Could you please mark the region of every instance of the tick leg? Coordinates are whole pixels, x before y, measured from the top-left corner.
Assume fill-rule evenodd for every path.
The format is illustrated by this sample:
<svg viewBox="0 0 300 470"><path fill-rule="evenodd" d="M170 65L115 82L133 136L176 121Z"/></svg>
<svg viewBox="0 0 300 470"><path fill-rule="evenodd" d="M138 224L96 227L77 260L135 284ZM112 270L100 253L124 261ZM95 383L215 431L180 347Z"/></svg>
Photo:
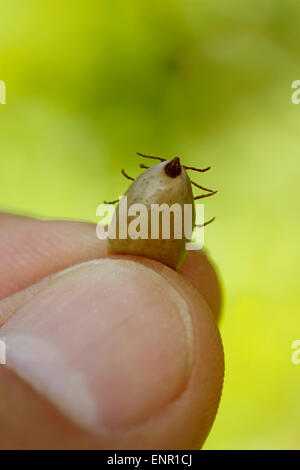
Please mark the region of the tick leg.
<svg viewBox="0 0 300 470"><path fill-rule="evenodd" d="M150 167L143 164L140 164L140 168L145 169L149 169Z"/></svg>
<svg viewBox="0 0 300 470"><path fill-rule="evenodd" d="M201 172L205 172L209 170L210 169L212 168L210 167L206 167L208 168L201 169L194 167L186 166L184 166L182 167L188 170L191 170Z"/></svg>
<svg viewBox="0 0 300 470"><path fill-rule="evenodd" d="M217 191L213 191L215 192L211 192L208 194L206 194L194 197L194 200L196 200L204 198L209 197L217 193Z"/></svg>
<svg viewBox="0 0 300 470"><path fill-rule="evenodd" d="M203 224L197 224L199 225L195 224L195 227L199 227L197 228L203 227L211 223L215 220L216 217L213 217L213 218Z"/></svg>
<svg viewBox="0 0 300 470"><path fill-rule="evenodd" d="M214 190L209 189L198 184L193 181L191 181L191 184L195 186L200 189L210 192L214 192Z"/></svg>
<svg viewBox="0 0 300 470"><path fill-rule="evenodd" d="M139 153L138 151L137 154L137 155L145 158L154 159L162 161L166 161L166 159L160 157L152 156L147 155Z"/></svg>
<svg viewBox="0 0 300 470"><path fill-rule="evenodd" d="M113 201L107 202L109 201L103 201L104 204L114 204L120 201L118 200L120 199L118 199Z"/></svg>
<svg viewBox="0 0 300 470"><path fill-rule="evenodd" d="M124 169L122 169L121 172L125 178L126 178L132 181L134 181L136 180L125 173Z"/></svg>

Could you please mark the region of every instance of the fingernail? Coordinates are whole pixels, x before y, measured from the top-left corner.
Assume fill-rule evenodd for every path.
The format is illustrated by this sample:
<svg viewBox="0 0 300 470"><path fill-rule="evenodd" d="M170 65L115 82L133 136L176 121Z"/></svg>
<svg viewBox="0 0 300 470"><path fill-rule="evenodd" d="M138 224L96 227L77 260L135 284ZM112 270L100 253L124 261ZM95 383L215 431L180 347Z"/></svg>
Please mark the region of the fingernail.
<svg viewBox="0 0 300 470"><path fill-rule="evenodd" d="M1 338L6 344L7 365L77 424L93 431L122 428L138 424L153 416L178 397L185 389L191 370L193 350L193 338L192 323L187 304L171 284L151 269L133 261L116 259L103 259L83 264L62 273L32 299L18 310L0 330Z"/></svg>

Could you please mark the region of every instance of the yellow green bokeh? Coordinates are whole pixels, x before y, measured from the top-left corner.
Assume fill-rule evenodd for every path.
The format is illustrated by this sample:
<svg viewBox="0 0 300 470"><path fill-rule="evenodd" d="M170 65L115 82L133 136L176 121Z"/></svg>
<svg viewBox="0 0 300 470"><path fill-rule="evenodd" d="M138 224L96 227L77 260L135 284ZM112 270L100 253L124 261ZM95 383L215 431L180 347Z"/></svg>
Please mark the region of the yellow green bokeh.
<svg viewBox="0 0 300 470"><path fill-rule="evenodd" d="M1 3L0 80L5 81L7 89L6 105L0 105L0 208L4 210L42 217L57 217L96 221L96 207L105 199L115 199L125 191L128 182L119 174L122 166L133 176L140 173L136 151L157 155L170 156L180 155L185 163L196 166L213 166L211 172L196 176L198 182L219 190L219 195L206 201L206 218L216 215L217 219L206 231L206 246L218 265L225 290L224 308L221 327L226 359L226 372L223 397L215 424L205 445L205 449L300 449L300 366L291 362L291 343L300 337L299 290L299 236L300 105L291 104L292 82L300 78L300 43L299 26L300 4L298 0L248 0L241 2L230 0L130 0L76 0L12 0Z"/></svg>

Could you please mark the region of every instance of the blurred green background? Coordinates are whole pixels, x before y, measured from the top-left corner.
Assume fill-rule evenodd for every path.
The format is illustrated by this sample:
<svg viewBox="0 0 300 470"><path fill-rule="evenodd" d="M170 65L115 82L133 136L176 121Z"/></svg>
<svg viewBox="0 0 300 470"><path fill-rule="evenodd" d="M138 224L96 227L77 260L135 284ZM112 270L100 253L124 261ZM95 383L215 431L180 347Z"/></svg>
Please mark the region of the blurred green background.
<svg viewBox="0 0 300 470"><path fill-rule="evenodd" d="M300 365L293 365L291 343L300 337L299 304L299 195L300 107L291 103L291 82L300 78L300 41L299 28L300 4L298 0L223 0L130 0L77 0L12 0L1 3L0 77L7 85L7 104L0 107L0 208L4 210L42 217L57 217L96 221L96 207L105 199L115 199L124 192L129 183L119 174L123 166L132 177L139 173L137 151L156 155L171 156L180 155L186 164L201 166L213 165L211 172L195 176L198 183L219 189L219 194L206 202L206 218L216 215L218 220L206 230L206 245L219 267L226 293L221 327L226 357L226 374L223 397L214 427L205 445L205 449L300 449Z"/></svg>

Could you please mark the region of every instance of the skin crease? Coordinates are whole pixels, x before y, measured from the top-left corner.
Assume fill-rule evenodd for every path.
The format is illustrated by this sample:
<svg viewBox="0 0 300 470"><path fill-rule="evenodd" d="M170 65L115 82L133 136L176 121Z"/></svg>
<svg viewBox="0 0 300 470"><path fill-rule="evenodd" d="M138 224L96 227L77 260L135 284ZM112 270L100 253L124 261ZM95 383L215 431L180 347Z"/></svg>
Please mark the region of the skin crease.
<svg viewBox="0 0 300 470"><path fill-rule="evenodd" d="M221 394L224 367L222 346L216 320L220 311L220 287L214 270L204 252L189 252L183 267L177 272L156 261L140 257L117 255L113 259L131 259L134 270L135 263L142 264L146 270L153 270L174 288L189 306L195 341L192 371L187 383L182 383L182 389L176 399L141 422L134 423L130 426L110 432L101 429L96 433L84 430L74 423L29 384L6 367L0 366L0 445L2 449L33 448L83 448L132 449L139 448L184 449L202 446L214 420ZM95 238L95 225L78 222L56 221L44 221L6 214L0 214L0 299L0 324L5 324L8 319L39 296L46 296L46 290L55 288L55 282L59 282L56 273L73 265L71 270L58 276L77 276L77 264L106 256L106 245Z"/></svg>

